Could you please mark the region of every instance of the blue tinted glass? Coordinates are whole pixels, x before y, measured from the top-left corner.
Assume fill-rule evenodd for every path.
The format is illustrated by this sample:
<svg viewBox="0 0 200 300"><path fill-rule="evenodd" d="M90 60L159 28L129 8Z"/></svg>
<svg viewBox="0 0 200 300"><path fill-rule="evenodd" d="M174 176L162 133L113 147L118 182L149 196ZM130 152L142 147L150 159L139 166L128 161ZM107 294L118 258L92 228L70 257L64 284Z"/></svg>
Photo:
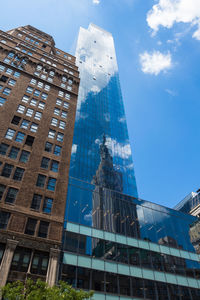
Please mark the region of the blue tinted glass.
<svg viewBox="0 0 200 300"><path fill-rule="evenodd" d="M54 152L55 155L59 156L61 152L62 147L57 145L55 145Z"/></svg>
<svg viewBox="0 0 200 300"><path fill-rule="evenodd" d="M47 189L53 191L55 190L56 183L56 179L54 178L49 178L47 186Z"/></svg>
<svg viewBox="0 0 200 300"><path fill-rule="evenodd" d="M18 132L15 139L16 142L22 143L24 139L25 135L24 133L20 132Z"/></svg>
<svg viewBox="0 0 200 300"><path fill-rule="evenodd" d="M53 200L54 199L50 198L45 197L44 202L43 208L43 212L47 213L51 213L52 206L53 202Z"/></svg>
<svg viewBox="0 0 200 300"><path fill-rule="evenodd" d="M118 68L116 59L114 43L111 34L100 29L94 25L90 25L88 30L81 28L77 45L76 54L81 79L76 117L70 169L70 176L86 181L91 183L94 177L100 168L101 160L106 153L102 153L102 151L108 152L109 160L107 167L108 171L107 181L106 185L115 190L137 197L137 191L135 179L131 152L123 103L118 73ZM79 63L82 59L83 63Z"/></svg>

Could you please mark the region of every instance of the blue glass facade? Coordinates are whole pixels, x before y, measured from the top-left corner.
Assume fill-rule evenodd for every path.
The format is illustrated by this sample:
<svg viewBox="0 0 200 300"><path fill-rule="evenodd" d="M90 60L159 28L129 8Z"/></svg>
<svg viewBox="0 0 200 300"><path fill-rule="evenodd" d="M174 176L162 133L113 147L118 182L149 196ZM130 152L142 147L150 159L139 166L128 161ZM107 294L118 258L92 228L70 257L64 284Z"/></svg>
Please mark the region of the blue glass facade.
<svg viewBox="0 0 200 300"><path fill-rule="evenodd" d="M80 86L74 133L70 170L70 176L86 182L91 183L95 175L100 163L100 144L102 144L105 135L105 142L113 159L113 169L119 173L121 177L121 183L120 192L137 197L137 191L130 145L128 135L123 103L120 86L115 52L113 40L111 34L100 29L91 24L88 30L81 28L78 40L76 53L77 63L79 68L81 81Z"/></svg>
<svg viewBox="0 0 200 300"><path fill-rule="evenodd" d="M95 299L145 299L200 299L200 257L195 251L196 247L193 243L194 237L194 225L197 221L196 217L146 201L138 199L136 184L124 110L119 81L117 65L112 35L94 25L90 25L88 30L81 28L77 44L76 56L81 79L73 142L71 159L66 210L66 218L63 245L63 263L61 273L62 278L77 288L92 289L102 294L95 294Z"/></svg>

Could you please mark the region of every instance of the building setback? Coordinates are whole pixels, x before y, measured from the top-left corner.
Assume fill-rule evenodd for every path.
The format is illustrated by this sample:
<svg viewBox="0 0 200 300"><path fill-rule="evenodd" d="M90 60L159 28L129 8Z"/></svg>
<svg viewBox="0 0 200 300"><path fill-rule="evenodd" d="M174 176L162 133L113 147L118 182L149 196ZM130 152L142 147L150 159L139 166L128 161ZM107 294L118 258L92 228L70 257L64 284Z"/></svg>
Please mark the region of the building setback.
<svg viewBox="0 0 200 300"><path fill-rule="evenodd" d="M121 93L114 43L111 34L91 23L88 29L81 28L78 39L76 53L77 64L80 72L80 84L70 166L63 246L63 259L59 277L71 284L76 288L91 289L95 291L94 300L121 300L136 299L169 300L195 300L200 299L200 258L191 242L190 229L197 218L138 198L131 151L128 135L126 121Z"/></svg>
<svg viewBox="0 0 200 300"><path fill-rule="evenodd" d="M6 32L0 31L0 287L7 282L18 280L25 281L28 275L34 279L40 278L47 281L49 285L55 284L57 277L57 269L61 245L66 195L67 191L68 175L76 107L79 82L79 76L74 57L55 47L55 42L51 36L31 26L24 26Z"/></svg>

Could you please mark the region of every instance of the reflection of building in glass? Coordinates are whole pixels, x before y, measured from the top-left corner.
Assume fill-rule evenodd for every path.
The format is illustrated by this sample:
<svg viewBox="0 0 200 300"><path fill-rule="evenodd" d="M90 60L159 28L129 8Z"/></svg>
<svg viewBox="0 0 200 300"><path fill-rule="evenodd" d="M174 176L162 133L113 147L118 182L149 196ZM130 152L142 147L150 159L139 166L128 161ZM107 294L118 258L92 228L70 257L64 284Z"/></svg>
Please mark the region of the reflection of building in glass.
<svg viewBox="0 0 200 300"><path fill-rule="evenodd" d="M129 232L129 236L139 237L139 230L137 218L136 206L133 202L131 197L128 197L120 193L123 191L122 175L120 172L115 170L113 164L113 159L110 153L106 144L106 136L103 137L103 142L100 146L100 154L101 160L96 174L93 178L92 182L95 186L92 198L93 203L92 217L93 223L93 227L117 233L123 234Z"/></svg>
<svg viewBox="0 0 200 300"><path fill-rule="evenodd" d="M196 251L196 253L200 254L200 220L196 220L195 222L191 224L189 233L190 235L191 242L193 245Z"/></svg>
<svg viewBox="0 0 200 300"><path fill-rule="evenodd" d="M81 79L71 158L66 211L66 220L63 244L63 263L61 271L61 278L77 288L91 289L95 291L95 299L114 299L192 300L200 299L199 258L196 254L189 235L190 226L197 218L153 203L138 199L130 147L120 87L114 44L111 34L94 25L90 25L88 29L81 28L78 39L76 54Z"/></svg>

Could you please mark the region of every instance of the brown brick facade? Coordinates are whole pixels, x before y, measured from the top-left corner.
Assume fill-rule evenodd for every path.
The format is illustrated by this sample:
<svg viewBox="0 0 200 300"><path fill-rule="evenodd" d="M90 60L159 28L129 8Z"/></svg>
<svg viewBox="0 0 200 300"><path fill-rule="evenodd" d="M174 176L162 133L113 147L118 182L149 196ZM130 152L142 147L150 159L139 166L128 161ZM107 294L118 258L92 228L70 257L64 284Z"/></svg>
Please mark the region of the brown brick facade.
<svg viewBox="0 0 200 300"><path fill-rule="evenodd" d="M6 280L0 282L1 286L8 280L14 280L15 274L28 272L34 276L46 278L47 268L51 271L50 260L46 266L46 270L38 271L33 269L34 259L37 255L37 251L44 251L48 254L55 249L59 249L61 244L70 159L76 108L79 83L79 76L74 57L56 48L52 37L30 26L25 26L6 32L0 31L0 160L0 246L4 254L0 258L0 274L5 271L3 265L7 240L17 240L15 248L9 257L10 268L7 272ZM29 261L25 270L20 269L18 257L23 261L24 252L27 256ZM48 284L52 284L52 275ZM46 263L45 257L41 265ZM20 252L19 256L14 254Z"/></svg>

